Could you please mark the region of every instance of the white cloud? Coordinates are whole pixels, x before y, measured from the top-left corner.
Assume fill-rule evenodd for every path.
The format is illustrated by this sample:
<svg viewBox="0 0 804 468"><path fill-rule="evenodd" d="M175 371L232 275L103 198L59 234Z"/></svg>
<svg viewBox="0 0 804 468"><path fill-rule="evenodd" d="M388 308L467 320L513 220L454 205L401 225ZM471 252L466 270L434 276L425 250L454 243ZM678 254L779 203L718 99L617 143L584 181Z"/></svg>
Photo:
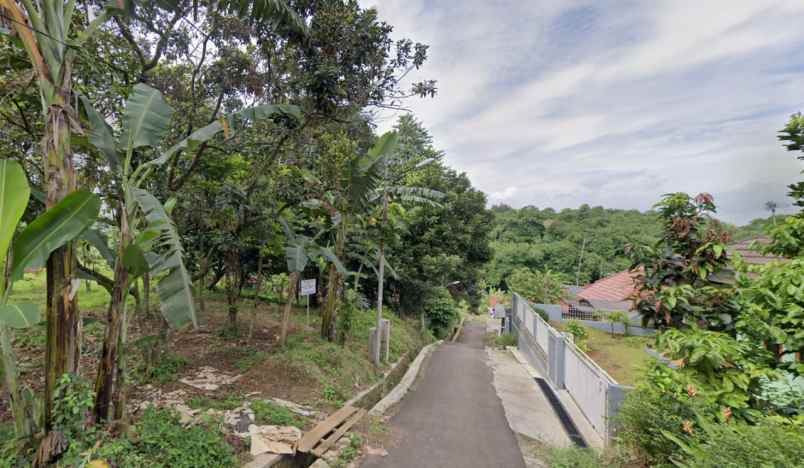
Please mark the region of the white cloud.
<svg viewBox="0 0 804 468"><path fill-rule="evenodd" d="M585 204L646 209L666 191L709 191L722 201L720 213L725 219L742 222L765 214L761 206L769 196L784 206L785 185L799 179L802 165L782 149L775 136L790 113L803 109L804 51L804 1L760 0L668 0L649 2L622 0L603 3L591 0L534 2L469 0L458 3L445 0L385 0L375 2L381 17L395 26L395 35L425 42L431 45L430 61L410 79L430 78L439 80L439 96L408 103L431 132L453 166L468 173L474 184L488 193L492 202L560 208Z"/></svg>

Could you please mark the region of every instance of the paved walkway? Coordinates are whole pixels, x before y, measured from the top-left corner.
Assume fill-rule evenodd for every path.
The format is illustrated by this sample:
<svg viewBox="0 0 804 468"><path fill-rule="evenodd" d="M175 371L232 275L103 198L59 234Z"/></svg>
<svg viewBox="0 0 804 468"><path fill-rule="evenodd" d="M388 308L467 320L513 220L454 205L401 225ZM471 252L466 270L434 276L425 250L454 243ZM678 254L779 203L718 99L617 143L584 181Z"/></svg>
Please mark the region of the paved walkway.
<svg viewBox="0 0 804 468"><path fill-rule="evenodd" d="M515 435L510 429L501 403L492 384L492 373L486 362L487 358L483 342L486 325L482 323L470 323L465 326L458 343L445 343L436 350L422 370L415 386L400 404L399 410L389 423L397 444L388 448L388 457L369 456L363 464L363 468L406 468L421 467L444 468L525 468Z"/></svg>

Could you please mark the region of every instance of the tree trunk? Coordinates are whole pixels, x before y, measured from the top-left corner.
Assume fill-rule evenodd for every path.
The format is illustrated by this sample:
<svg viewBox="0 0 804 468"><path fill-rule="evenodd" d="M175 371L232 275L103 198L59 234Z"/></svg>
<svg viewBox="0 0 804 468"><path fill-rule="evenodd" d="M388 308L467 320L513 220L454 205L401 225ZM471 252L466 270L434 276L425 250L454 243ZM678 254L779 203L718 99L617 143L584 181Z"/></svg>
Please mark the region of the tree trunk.
<svg viewBox="0 0 804 468"><path fill-rule="evenodd" d="M206 313L205 291L207 274L207 263L208 261L206 257L202 257L200 268L202 272L200 279L198 280L197 295L199 303L199 310L202 315Z"/></svg>
<svg viewBox="0 0 804 468"><path fill-rule="evenodd" d="M322 320L320 333L322 338L333 341L335 337L335 322L337 318L337 299L339 287L339 275L335 266L330 263L328 277L328 288L325 307L322 313Z"/></svg>
<svg viewBox="0 0 804 468"><path fill-rule="evenodd" d="M150 272L145 272L142 277L143 291L143 306L145 314L148 318L151 318L150 295L151 288L150 279Z"/></svg>
<svg viewBox="0 0 804 468"><path fill-rule="evenodd" d="M233 332L238 330L237 320L240 286L240 276L241 274L239 262L239 251L233 250L226 253L226 268L227 272L226 291L228 311L228 329Z"/></svg>
<svg viewBox="0 0 804 468"><path fill-rule="evenodd" d="M249 328L248 338L250 341L253 337L253 332L256 320L259 302L260 300L260 294L263 281L262 268L263 260L261 255L258 259L257 273L254 297L254 306L252 312L251 322Z"/></svg>
<svg viewBox="0 0 804 468"><path fill-rule="evenodd" d="M108 312L106 332L96 378L94 411L96 422L108 421L113 414L114 397L119 394L116 386L120 384L117 378L120 376L118 367L119 359L118 353L122 339L126 293L128 289L128 273L123 264L123 253L129 242L129 229L125 205L120 207L121 216L120 239L115 265L114 282L110 306Z"/></svg>
<svg viewBox="0 0 804 468"><path fill-rule="evenodd" d="M292 299L296 294L297 285L299 280L299 272L292 272L289 279L288 290L288 299L285 304L280 335L280 346L284 347L286 343L290 317L292 309Z"/></svg>
<svg viewBox="0 0 804 468"><path fill-rule="evenodd" d="M46 304L47 338L45 361L44 421L46 430L52 428L52 402L57 382L64 373L77 373L80 355L79 348L79 331L80 316L77 301L77 283L73 285L76 271L75 242L70 242L53 251L47 261L46 288L47 299ZM47 110L42 145L45 163L45 171L47 186L46 207L50 209L75 190L76 186L70 143L70 117L68 113L71 91L71 65L65 62L63 69L62 82Z"/></svg>

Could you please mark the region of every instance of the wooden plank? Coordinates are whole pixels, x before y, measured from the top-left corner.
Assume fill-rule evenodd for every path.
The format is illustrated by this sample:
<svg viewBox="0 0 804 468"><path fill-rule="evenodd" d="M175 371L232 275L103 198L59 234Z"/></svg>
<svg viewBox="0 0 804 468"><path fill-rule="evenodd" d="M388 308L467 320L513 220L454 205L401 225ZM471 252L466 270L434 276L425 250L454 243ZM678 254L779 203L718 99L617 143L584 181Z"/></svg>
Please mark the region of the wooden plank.
<svg viewBox="0 0 804 468"><path fill-rule="evenodd" d="M368 412L364 409L361 409L345 422L334 432L317 446L313 450L313 454L320 457L333 445L355 424Z"/></svg>
<svg viewBox="0 0 804 468"><path fill-rule="evenodd" d="M331 432L346 419L357 411L358 409L352 406L346 406L333 413L318 425L310 431L304 434L297 447L297 451L304 453L308 452L323 438Z"/></svg>

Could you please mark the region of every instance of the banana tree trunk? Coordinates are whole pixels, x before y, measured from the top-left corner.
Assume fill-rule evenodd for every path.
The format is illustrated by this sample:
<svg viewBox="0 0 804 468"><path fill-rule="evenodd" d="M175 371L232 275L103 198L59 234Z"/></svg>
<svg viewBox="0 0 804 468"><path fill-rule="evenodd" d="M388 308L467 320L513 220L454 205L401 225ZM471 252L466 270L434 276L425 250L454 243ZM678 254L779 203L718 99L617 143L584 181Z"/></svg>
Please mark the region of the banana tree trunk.
<svg viewBox="0 0 804 468"><path fill-rule="evenodd" d="M11 341L11 331L6 325L0 325L0 344L2 348L3 369L5 385L9 396L10 404L14 420L15 434L19 437L25 437L32 433L32 420L28 417L26 409L27 405L23 399L20 389L18 379L19 375L17 363Z"/></svg>
<svg viewBox="0 0 804 468"><path fill-rule="evenodd" d="M292 272L289 279L287 300L285 304L282 320L280 339L280 346L284 347L286 343L290 317L292 308L292 300L295 296L300 274L299 272Z"/></svg>
<svg viewBox="0 0 804 468"><path fill-rule="evenodd" d="M120 395L116 387L122 383L117 380L120 375L118 366L119 360L118 356L122 335L127 286L128 282L128 274L123 263L123 253L130 240L130 236L126 210L124 206L120 206L121 220L120 239L114 273L114 286L112 292L111 303L108 311L107 326L97 373L95 387L95 399L94 410L96 422L108 421L113 414L115 395Z"/></svg>
<svg viewBox="0 0 804 468"><path fill-rule="evenodd" d="M77 373L80 355L79 348L80 337L79 332L80 316L77 302L76 255L74 242L70 242L51 253L47 261L46 300L47 340L45 358L45 427L49 430L52 425L52 402L58 380L64 373ZM70 120L71 68L69 63L64 63L62 85L55 95L46 112L45 131L42 143L45 162L45 170L47 186L46 207L52 208L76 188L75 176L70 145Z"/></svg>
<svg viewBox="0 0 804 468"><path fill-rule="evenodd" d="M339 296L341 291L341 284L342 278L335 265L330 262L328 277L328 288L325 308L322 314L321 337L330 341L334 341L336 337L337 308ZM336 244L336 256L342 259L344 250L346 233L345 232L346 219L344 218L341 222L338 230Z"/></svg>
<svg viewBox="0 0 804 468"><path fill-rule="evenodd" d="M151 287L150 276L150 272L145 272L142 277L143 291L143 307L145 314L148 318L151 318L150 297Z"/></svg>

